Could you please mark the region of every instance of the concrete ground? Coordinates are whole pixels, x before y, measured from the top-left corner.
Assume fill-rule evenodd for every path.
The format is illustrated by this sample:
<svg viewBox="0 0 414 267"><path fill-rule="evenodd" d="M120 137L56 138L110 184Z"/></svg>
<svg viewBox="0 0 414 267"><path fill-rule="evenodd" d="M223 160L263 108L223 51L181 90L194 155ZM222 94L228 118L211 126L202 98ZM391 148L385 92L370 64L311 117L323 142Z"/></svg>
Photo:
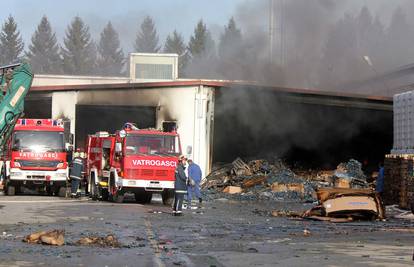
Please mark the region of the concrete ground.
<svg viewBox="0 0 414 267"><path fill-rule="evenodd" d="M91 201L87 199L75 200L41 196L0 196L0 266L196 266L413 266L414 234L414 220L391 219L385 222L358 222L338 224L300 220L270 216L269 211L276 209L306 210L310 205L295 203L264 203L236 202L224 199L205 202L200 210L187 210L182 217L172 217L169 208L162 205L159 199L154 201L151 205L142 205L131 202L122 204ZM66 245L59 247L25 243L21 240L25 235L41 230L64 229ZM122 244L122 248L105 248L77 245L76 241L85 236L103 236L114 233ZM305 229L311 232L309 236L304 235Z"/></svg>

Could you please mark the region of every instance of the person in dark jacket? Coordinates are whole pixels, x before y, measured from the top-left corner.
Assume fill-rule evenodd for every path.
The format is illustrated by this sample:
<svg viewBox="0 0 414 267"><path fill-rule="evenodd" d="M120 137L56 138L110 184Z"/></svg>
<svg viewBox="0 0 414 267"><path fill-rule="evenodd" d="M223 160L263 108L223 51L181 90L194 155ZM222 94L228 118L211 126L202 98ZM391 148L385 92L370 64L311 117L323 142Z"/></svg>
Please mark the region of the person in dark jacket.
<svg viewBox="0 0 414 267"><path fill-rule="evenodd" d="M71 165L70 171L71 187L71 197L76 197L77 195L77 191L79 187L80 182L82 178L82 174L84 169L84 164L83 160L80 156L80 151L76 150L78 151L75 154L75 158L72 160Z"/></svg>
<svg viewBox="0 0 414 267"><path fill-rule="evenodd" d="M379 170L377 179L376 180L376 191L382 198L382 196L384 189L384 165L381 163L379 166Z"/></svg>
<svg viewBox="0 0 414 267"><path fill-rule="evenodd" d="M173 208L173 214L174 216L178 216L182 215L182 208L184 197L187 193L187 177L185 173L185 165L187 160L184 156L180 156L175 172L175 196Z"/></svg>

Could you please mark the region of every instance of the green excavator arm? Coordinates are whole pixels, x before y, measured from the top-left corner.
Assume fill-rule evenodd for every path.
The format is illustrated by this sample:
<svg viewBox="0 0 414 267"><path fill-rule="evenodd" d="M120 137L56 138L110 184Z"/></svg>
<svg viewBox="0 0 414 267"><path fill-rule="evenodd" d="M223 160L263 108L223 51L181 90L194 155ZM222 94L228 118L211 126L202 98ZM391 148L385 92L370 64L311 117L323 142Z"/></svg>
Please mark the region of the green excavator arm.
<svg viewBox="0 0 414 267"><path fill-rule="evenodd" d="M6 92L5 95L0 96L0 151L4 151L3 150L11 134L18 119L23 116L24 108L24 100L32 84L33 78L33 74L30 65L27 63L19 63L16 64L0 67L2 74L0 79L1 89Z"/></svg>

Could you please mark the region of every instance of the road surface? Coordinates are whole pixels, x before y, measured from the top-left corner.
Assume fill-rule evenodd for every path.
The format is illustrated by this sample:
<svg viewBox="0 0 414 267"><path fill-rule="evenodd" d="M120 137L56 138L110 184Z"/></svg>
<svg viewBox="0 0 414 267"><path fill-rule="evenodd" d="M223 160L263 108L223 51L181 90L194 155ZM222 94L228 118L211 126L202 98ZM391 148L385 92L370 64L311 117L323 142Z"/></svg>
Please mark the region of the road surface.
<svg viewBox="0 0 414 267"><path fill-rule="evenodd" d="M304 210L310 206L298 203L267 203L237 202L225 199L212 200L204 204L201 209L187 210L182 217L172 217L169 208L162 205L159 199L147 206L131 202L122 204L91 201L87 199L76 200L42 196L0 196L0 266L190 266L413 266L414 232L414 224L412 220L391 219L385 222L357 222L337 224L324 222L316 222L278 217L270 217L269 210L278 209ZM65 246L58 247L36 244L29 244L22 242L24 236L38 230L65 229ZM85 236L103 236L114 233L122 244L120 248L85 246L76 245L76 241ZM304 236L304 230L310 231L310 235Z"/></svg>

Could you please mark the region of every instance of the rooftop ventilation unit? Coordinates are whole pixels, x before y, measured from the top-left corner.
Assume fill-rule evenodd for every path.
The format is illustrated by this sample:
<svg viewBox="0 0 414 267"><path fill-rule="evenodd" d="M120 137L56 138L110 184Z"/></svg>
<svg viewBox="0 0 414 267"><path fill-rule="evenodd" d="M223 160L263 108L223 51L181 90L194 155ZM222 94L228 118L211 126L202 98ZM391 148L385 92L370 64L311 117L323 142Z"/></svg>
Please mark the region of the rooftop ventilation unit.
<svg viewBox="0 0 414 267"><path fill-rule="evenodd" d="M168 54L136 53L130 53L130 76L132 80L174 80L178 78L178 54Z"/></svg>

